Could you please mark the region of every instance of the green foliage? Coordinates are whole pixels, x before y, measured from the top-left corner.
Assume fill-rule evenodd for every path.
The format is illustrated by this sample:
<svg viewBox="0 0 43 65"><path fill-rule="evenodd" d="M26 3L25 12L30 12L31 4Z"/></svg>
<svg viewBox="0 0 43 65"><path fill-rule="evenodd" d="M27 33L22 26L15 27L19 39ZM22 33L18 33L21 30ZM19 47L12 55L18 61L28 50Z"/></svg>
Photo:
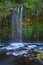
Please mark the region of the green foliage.
<svg viewBox="0 0 43 65"><path fill-rule="evenodd" d="M37 23L34 23L37 22L37 21L35 21L36 19L35 19L32 22L31 17L33 17L33 15L36 16L36 14L35 14L35 8L38 8L39 15L43 13L42 9L43 9L43 7L42 7L41 3L42 3L41 0L26 0L24 1L24 13L23 14L24 14L23 18L26 18L25 22L25 21L22 29L23 32L22 33L23 33L23 36L25 36L25 37L30 37L35 35L35 37L37 37L36 31L37 32L38 29L38 32L39 32L39 36L41 36L42 37L43 36L43 24L41 19L38 21L39 22L37 26ZM18 4L19 5L20 3L17 0L13 0L13 1L12 0L0 0L0 2L2 2L2 3L0 3L0 37L4 39L4 38L8 38L11 37L11 25L9 25L10 23L9 22L11 21L9 19L7 19L7 16L9 18L10 14L12 13L14 7L13 6L15 6L15 4ZM7 3L11 3L11 7L7 7L7 5L6 5L6 1ZM2 22L4 22L2 27ZM5 19L3 19L3 16ZM26 25L25 25L25 22L26 22ZM29 19L30 21L28 21ZM14 5L12 6L12 5ZM5 25L7 25L5 26ZM28 14L28 15L27 15ZM3 20L2 19L3 19ZM26 21L27 21L27 22ZM8 23L9 23L9 24ZM2 32L3 31L3 32ZM1 33L2 32L2 33Z"/></svg>
<svg viewBox="0 0 43 65"><path fill-rule="evenodd" d="M33 26L28 26L28 28L24 28L23 31L23 35L27 37L30 37L32 35L33 31Z"/></svg>

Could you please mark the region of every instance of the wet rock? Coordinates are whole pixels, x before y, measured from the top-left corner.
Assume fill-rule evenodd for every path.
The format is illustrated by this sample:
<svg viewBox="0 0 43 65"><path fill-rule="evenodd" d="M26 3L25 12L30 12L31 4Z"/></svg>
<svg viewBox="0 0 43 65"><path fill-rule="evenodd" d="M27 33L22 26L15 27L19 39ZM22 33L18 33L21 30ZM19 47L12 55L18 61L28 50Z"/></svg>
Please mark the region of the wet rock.
<svg viewBox="0 0 43 65"><path fill-rule="evenodd" d="M40 60L36 59L37 58L33 59L29 58L30 57L25 57L22 55L17 56L11 55L6 55L5 51L4 53L1 53L0 56L1 60L0 58L0 65L4 65L2 64L7 65L43 65Z"/></svg>
<svg viewBox="0 0 43 65"><path fill-rule="evenodd" d="M22 56L19 56L16 60L16 65L43 65L40 61L41 60L34 58L36 59L30 59L26 57Z"/></svg>
<svg viewBox="0 0 43 65"><path fill-rule="evenodd" d="M32 65L41 65L43 64L39 61L41 60L35 59L32 60L28 62L30 63L27 64Z"/></svg>
<svg viewBox="0 0 43 65"><path fill-rule="evenodd" d="M6 53L7 52L0 52L0 60L5 58L7 56Z"/></svg>

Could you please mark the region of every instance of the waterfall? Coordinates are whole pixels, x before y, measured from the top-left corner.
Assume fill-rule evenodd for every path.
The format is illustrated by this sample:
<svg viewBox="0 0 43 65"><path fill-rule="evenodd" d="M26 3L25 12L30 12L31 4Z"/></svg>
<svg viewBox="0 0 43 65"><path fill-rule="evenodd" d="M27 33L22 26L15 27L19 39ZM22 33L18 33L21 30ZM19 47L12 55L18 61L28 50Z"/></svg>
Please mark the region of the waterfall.
<svg viewBox="0 0 43 65"><path fill-rule="evenodd" d="M20 18L20 42L22 42L22 21L23 11L23 7L21 7Z"/></svg>
<svg viewBox="0 0 43 65"><path fill-rule="evenodd" d="M12 36L12 41L17 42L22 42L22 22L23 10L23 6L18 7L14 8L13 12L11 16L12 26L12 34L11 32Z"/></svg>
<svg viewBox="0 0 43 65"><path fill-rule="evenodd" d="M37 38L38 36L37 42L39 42L39 17L38 19L39 15L39 10L37 8L37 15L36 13L37 17Z"/></svg>
<svg viewBox="0 0 43 65"><path fill-rule="evenodd" d="M36 30L36 38L35 38L37 43L38 41L39 43L39 10L36 6L35 10L36 20L35 18Z"/></svg>

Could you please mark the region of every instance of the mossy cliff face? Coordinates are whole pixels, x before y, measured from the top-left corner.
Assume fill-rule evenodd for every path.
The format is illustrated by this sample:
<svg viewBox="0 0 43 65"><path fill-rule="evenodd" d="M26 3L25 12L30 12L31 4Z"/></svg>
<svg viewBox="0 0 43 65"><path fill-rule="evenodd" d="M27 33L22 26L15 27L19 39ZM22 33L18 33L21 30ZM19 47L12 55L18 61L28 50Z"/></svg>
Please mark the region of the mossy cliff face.
<svg viewBox="0 0 43 65"><path fill-rule="evenodd" d="M14 5L10 3L12 2L8 2L3 4L2 2L0 5L0 41L5 42L9 42L7 41L11 40L11 33L12 29L11 20L11 15L13 11L13 10L17 5L18 4ZM9 5L9 6L8 7L8 5Z"/></svg>
<svg viewBox="0 0 43 65"><path fill-rule="evenodd" d="M22 22L22 37L23 37L23 41L29 42L29 41L32 42L32 41L36 41L39 38L40 41L43 41L43 14L41 13L38 14L38 20L37 19L36 13L34 12L34 9L32 9L32 7L30 6L30 4L26 4L24 5L24 10L23 10L23 22ZM11 40L11 31L12 31L12 25L11 25L11 20L10 20L11 18L10 18L14 8L18 6L18 4L16 4L15 5L10 3L11 6L9 7L5 4L4 5L3 4L1 5L1 9L0 9L0 39L1 41L8 41ZM37 31L39 35L37 36ZM40 9L39 12L40 12ZM25 40L26 37L26 40ZM2 5L3 5L3 6ZM6 6L5 6L6 5ZM20 5L19 5L20 6ZM27 15L28 14L28 15Z"/></svg>

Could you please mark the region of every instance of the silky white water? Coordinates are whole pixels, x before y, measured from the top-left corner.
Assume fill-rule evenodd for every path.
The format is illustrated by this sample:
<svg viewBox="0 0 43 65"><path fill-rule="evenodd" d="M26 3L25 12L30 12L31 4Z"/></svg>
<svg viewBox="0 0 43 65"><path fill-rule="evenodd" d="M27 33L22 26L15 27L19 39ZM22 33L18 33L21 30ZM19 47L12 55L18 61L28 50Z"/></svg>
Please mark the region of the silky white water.
<svg viewBox="0 0 43 65"><path fill-rule="evenodd" d="M22 23L23 11L23 6L18 7L14 8L11 18L12 24L12 34L11 32L12 36L12 41L17 42L22 42Z"/></svg>

